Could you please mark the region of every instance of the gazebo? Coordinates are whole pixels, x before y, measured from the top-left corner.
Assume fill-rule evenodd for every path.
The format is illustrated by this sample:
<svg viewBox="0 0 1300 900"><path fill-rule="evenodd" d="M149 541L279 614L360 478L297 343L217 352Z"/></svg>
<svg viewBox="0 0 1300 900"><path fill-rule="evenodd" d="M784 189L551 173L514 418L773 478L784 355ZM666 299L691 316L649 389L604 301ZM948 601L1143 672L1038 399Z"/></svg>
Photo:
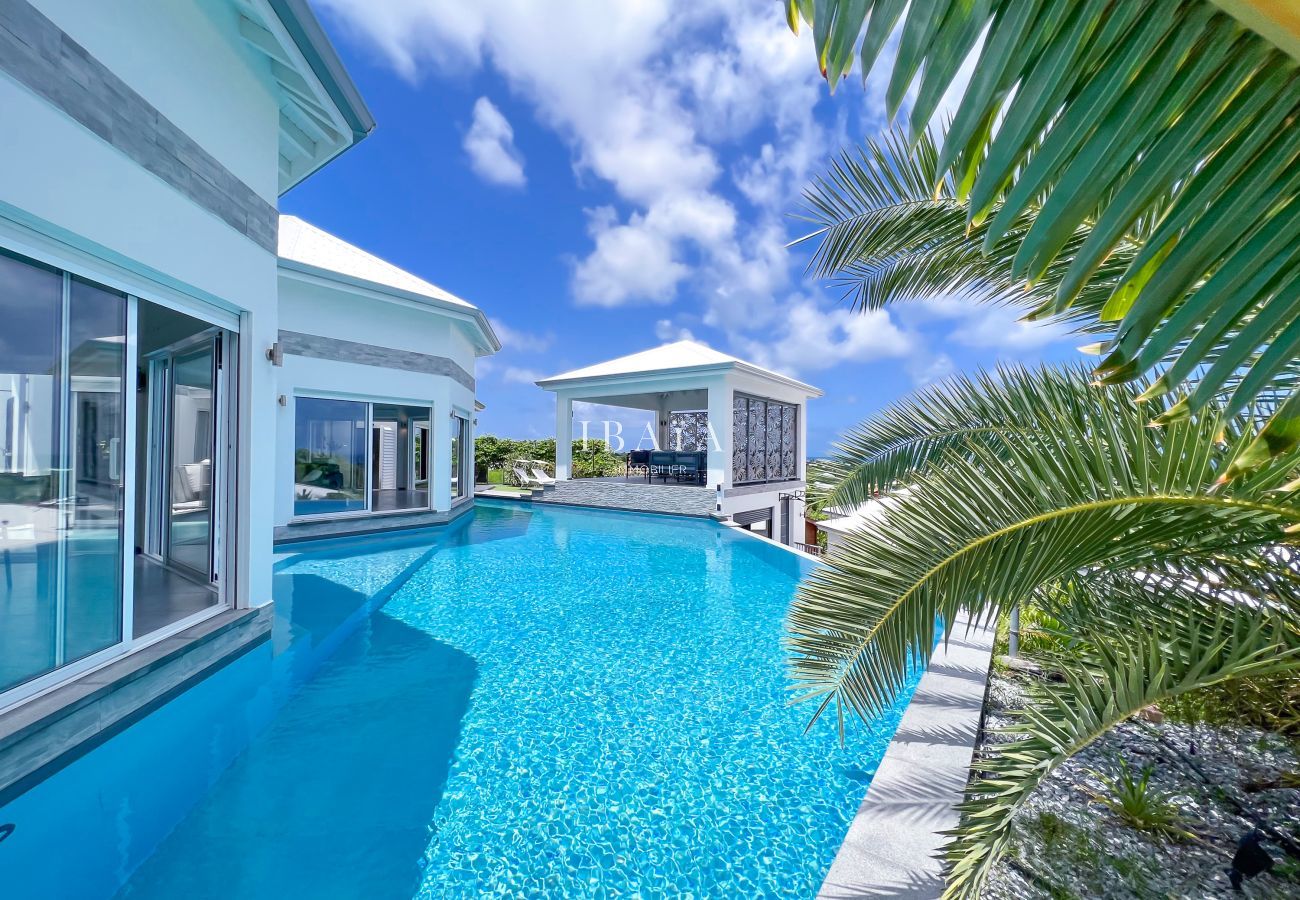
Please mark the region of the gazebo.
<svg viewBox="0 0 1300 900"><path fill-rule="evenodd" d="M749 526L766 527L770 536L798 540L803 533L787 526L801 516L806 463L807 400L823 395L819 388L686 339L539 380L537 385L556 394L556 502L579 502L590 505L716 515ZM582 479L580 487L563 485L571 480L571 448L575 435L573 403L586 402L652 412L651 442L656 450L695 451L706 454L707 472L704 487ZM646 434L625 434L628 445L647 447ZM666 490L681 498L680 509L666 509ZM605 436L600 426L588 432L592 438Z"/></svg>

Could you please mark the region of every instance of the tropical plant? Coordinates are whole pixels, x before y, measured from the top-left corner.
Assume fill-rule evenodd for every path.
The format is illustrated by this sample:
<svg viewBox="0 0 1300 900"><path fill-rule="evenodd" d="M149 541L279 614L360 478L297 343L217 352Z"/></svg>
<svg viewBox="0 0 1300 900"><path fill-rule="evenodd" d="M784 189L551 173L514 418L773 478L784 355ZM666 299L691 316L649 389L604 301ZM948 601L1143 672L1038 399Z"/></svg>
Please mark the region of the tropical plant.
<svg viewBox="0 0 1300 900"><path fill-rule="evenodd" d="M512 439L483 434L475 439L475 463L489 469L511 468L516 464L537 465L553 473L556 455L555 439ZM571 455L572 475L579 478L596 477L619 474L624 471L623 459L611 451L602 439L574 440ZM515 481L513 474L507 471L506 479L509 484Z"/></svg>
<svg viewBox="0 0 1300 900"><path fill-rule="evenodd" d="M818 62L832 89L858 59L864 75L875 64L895 28L899 36L885 96L894 116L915 83L909 119L911 137L919 140L969 54L976 53L975 67L937 154L928 190L963 201L967 224L980 230L981 251L1007 259L1012 274L1037 289L1035 315L1089 314L1100 268L1120 266L1094 316L1107 335L1097 375L1108 382L1132 381L1162 362L1173 348L1188 344L1181 358L1148 387L1154 392L1184 390L1217 343L1236 328L1243 336L1213 358L1218 374L1279 368L1300 350L1300 98L1300 71L1295 60L1207 0L937 0L786 0L790 26L811 23ZM1290 383L1285 401L1241 458L1241 470L1300 443L1300 393ZM1213 388L1186 393L1173 415L1198 413L1216 402ZM1269 381L1261 374L1241 388L1243 404Z"/></svg>
<svg viewBox="0 0 1300 900"><path fill-rule="evenodd" d="M1231 679L1300 669L1300 579L1277 548L1300 521L1300 495L1291 481L1298 457L1277 458L1215 489L1216 482L1250 434L1249 420L1205 415L1151 429L1149 405L1136 400L1143 385L1094 387L1086 370L1005 368L992 375L958 376L896 404L863 426L832 458L846 480L889 488L881 516L866 520L801 586L787 623L793 681L799 698L817 703L817 717L833 707L842 729L847 714L869 717L886 709L903 689L940 621L946 636L961 623L988 623L1017 604L1034 604L1074 638L1069 656L1053 662L1065 681L1038 684L1003 742L979 763L948 852L948 896L974 896L1008 840L1011 819L1043 777L1106 731L1153 703ZM853 489L830 488L829 496L854 497Z"/></svg>
<svg viewBox="0 0 1300 900"><path fill-rule="evenodd" d="M1133 828L1163 837L1180 838L1193 836L1185 829L1183 818L1168 792L1156 788L1150 783L1155 770L1154 764L1148 763L1135 773L1125 757L1118 760L1118 772L1113 776L1093 770L1092 775L1102 783L1106 791L1093 793L1093 798L1106 807L1122 821Z"/></svg>

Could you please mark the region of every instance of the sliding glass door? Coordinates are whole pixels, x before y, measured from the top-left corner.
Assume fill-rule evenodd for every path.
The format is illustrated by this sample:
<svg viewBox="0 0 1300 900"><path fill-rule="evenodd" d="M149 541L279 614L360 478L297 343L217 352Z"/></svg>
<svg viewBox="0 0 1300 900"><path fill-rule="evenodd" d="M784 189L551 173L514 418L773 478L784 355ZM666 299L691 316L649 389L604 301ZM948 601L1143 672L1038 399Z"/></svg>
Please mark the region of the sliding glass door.
<svg viewBox="0 0 1300 900"><path fill-rule="evenodd" d="M213 462L216 455L214 405L219 336L205 336L195 345L172 354L170 359L169 412L166 438L169 444L170 503L165 504L168 562L210 581L215 575L213 562L214 506Z"/></svg>
<svg viewBox="0 0 1300 900"><path fill-rule="evenodd" d="M0 252L0 448L0 689L1 693L121 642L124 628L124 454L126 446L127 297L36 263Z"/></svg>

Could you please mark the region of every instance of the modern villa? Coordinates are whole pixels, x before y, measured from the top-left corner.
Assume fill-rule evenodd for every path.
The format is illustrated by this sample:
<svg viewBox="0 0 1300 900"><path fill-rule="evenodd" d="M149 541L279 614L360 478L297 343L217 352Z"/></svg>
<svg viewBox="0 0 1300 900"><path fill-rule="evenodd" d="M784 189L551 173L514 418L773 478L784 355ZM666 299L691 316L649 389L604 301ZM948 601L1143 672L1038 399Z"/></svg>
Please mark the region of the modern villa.
<svg viewBox="0 0 1300 900"><path fill-rule="evenodd" d="M558 401L556 481L527 501L478 500L474 490L475 363L502 346L478 307L294 216L279 214L279 197L368 135L375 123L304 0L89 3L66 0L0 2L0 102L8 128L0 152L0 533L0 892L7 897L189 896L400 895L429 880L440 895L464 896L526 884L551 852L484 851L502 864L488 874L465 868L470 848L502 837L490 824L501 815L548 816L565 789L555 781L512 800L513 775L488 782L498 794L444 807L439 800L506 762L468 763L512 746L509 765L545 770L603 749L556 742L598 705L553 703L557 721L518 727L512 739L477 724L498 703L523 704L555 682L552 665L605 681L590 660L541 635L559 597L573 621L607 614L613 595L637 591L656 620L605 632L604 640L646 650L670 640L699 657L689 669L734 683L762 728L795 733L798 716L780 703L780 618L808 559L741 531L753 528L788 545L801 537L810 385L687 340L542 380ZM717 840L747 835L782 847L782 865L747 858L728 878L816 885L855 805L858 783L829 780L825 790L850 797L827 805L805 865L804 817L791 808L772 822L749 822L739 802ZM631 453L624 479L570 479L575 401L651 411L655 453ZM729 763L708 755L690 804L802 766L812 780L821 758L796 742ZM320 860L314 800L283 798L282 767L346 822L359 857ZM698 602L753 606L762 641L742 616L730 626L749 663L718 658ZM606 828L618 843L660 814L627 796L629 822L605 822L592 805L562 826L593 848ZM609 686L626 721L661 722L669 698ZM622 794L665 775L648 769L627 780L592 761L590 790ZM450 815L477 835L470 844L427 845L432 822ZM315 691L325 690L326 712L285 740L281 730ZM593 857L566 865L561 885L608 864ZM415 616L396 625L405 596L424 597ZM593 569L618 572L616 583L574 581ZM658 873L619 876L667 890ZM74 867L52 862L66 846L79 847ZM409 666L374 676L379 661L399 658ZM644 741L679 741L664 727ZM806 739L834 753L828 734Z"/></svg>
<svg viewBox="0 0 1300 900"><path fill-rule="evenodd" d="M5 576L0 622L0 802L205 672L265 638L271 625L272 559L276 542L446 522L471 508L475 361L501 346L482 312L474 306L294 217L278 215L277 198L367 135L375 123L303 0L111 4L19 1L0 5L0 99L9 131L0 151L0 354L0 530Z"/></svg>

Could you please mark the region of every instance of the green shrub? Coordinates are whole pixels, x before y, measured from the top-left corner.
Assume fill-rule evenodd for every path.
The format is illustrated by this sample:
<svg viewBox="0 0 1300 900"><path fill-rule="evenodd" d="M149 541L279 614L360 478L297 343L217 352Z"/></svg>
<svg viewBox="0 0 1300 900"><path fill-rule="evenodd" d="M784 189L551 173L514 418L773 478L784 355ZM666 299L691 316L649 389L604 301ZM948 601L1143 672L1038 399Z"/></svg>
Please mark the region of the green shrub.
<svg viewBox="0 0 1300 900"><path fill-rule="evenodd" d="M1182 827L1183 819L1176 807L1170 802L1170 795L1154 787L1149 783L1155 767L1148 764L1135 775L1127 761L1120 757L1118 775L1111 777L1095 771L1091 772L1106 786L1107 793L1093 793L1093 798L1108 808L1125 823L1134 828L1155 835L1174 838L1194 837Z"/></svg>
<svg viewBox="0 0 1300 900"><path fill-rule="evenodd" d="M1187 723L1202 722L1213 725L1247 726L1275 732L1293 738L1300 738L1300 678L1289 674L1268 677L1237 679L1198 690L1162 703L1160 708L1171 720Z"/></svg>
<svg viewBox="0 0 1300 900"><path fill-rule="evenodd" d="M553 474L556 455L556 444L553 438L526 440L503 438L491 435L481 435L475 439L475 463L480 475L491 483L491 473L494 469L503 472L502 483L512 482L511 465L520 460L542 463L549 473ZM626 469L623 457L610 451L603 440L591 439L585 442L574 440L572 450L572 476L577 478L607 476L621 473Z"/></svg>

